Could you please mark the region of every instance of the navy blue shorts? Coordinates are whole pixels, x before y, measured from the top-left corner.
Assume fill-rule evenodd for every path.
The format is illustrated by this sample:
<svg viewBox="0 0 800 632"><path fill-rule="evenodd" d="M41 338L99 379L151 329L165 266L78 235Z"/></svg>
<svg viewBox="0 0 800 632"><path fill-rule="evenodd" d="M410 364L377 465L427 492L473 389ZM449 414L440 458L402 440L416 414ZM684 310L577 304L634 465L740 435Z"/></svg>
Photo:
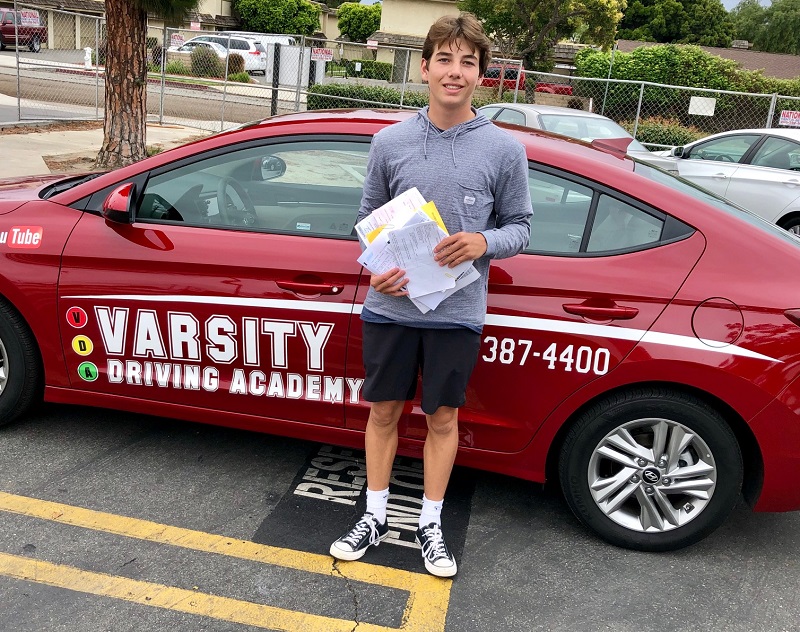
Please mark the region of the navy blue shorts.
<svg viewBox="0 0 800 632"><path fill-rule="evenodd" d="M466 387L478 357L481 335L467 328L447 329L424 329L393 324L373 323L363 321L363 359L366 377L363 389L364 399L371 402L412 400L415 396L418 374L422 374L422 391L421 408L427 414L433 414L441 406L456 408L463 406L466 400Z"/></svg>

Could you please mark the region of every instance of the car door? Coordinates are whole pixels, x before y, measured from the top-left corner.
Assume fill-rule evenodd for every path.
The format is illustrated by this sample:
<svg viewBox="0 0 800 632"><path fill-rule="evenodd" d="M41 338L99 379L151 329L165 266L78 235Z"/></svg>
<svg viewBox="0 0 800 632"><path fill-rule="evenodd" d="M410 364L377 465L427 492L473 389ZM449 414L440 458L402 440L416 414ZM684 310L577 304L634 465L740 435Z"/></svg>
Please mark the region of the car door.
<svg viewBox="0 0 800 632"><path fill-rule="evenodd" d="M784 209L800 197L800 144L790 139L773 136L767 136L748 160L749 164L742 164L731 178L725 197L731 201L757 214L774 223L783 215Z"/></svg>
<svg viewBox="0 0 800 632"><path fill-rule="evenodd" d="M489 302L480 355L467 391L467 401L459 414L460 445L501 452L518 452L530 441L540 424L559 403L586 384L612 372L630 352L674 296L702 252L705 240L699 233L656 210L627 199L608 189L541 168L530 170L529 186L534 208L531 239L525 252L513 258L493 261L489 276ZM418 399L406 406L398 429L401 435L424 440L426 423ZM369 404L362 402L348 406L348 427L364 428ZM360 342L360 329L353 326L353 338ZM356 301L363 300L363 287Z"/></svg>
<svg viewBox="0 0 800 632"><path fill-rule="evenodd" d="M249 415L335 426L343 425L344 401L357 396L360 385L345 376L348 328L361 269L356 259L361 251L352 233L361 194L369 140L303 139L230 147L162 167L140 179L136 221L131 224L112 223L86 212L65 247L59 293L63 343L73 387L113 395Z"/></svg>
<svg viewBox="0 0 800 632"><path fill-rule="evenodd" d="M730 182L739 167L739 161L761 137L759 134L732 134L697 143L687 148L682 157L677 160L677 166L679 175L718 195L725 197Z"/></svg>

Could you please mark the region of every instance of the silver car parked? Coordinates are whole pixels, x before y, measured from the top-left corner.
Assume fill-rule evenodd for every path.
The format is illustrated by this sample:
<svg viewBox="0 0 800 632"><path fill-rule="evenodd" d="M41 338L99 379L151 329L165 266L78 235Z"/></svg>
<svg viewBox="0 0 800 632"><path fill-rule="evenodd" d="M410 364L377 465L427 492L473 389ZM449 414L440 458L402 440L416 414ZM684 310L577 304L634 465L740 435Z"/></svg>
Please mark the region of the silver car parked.
<svg viewBox="0 0 800 632"><path fill-rule="evenodd" d="M589 142L600 139L629 139L627 155L642 160L668 171L675 172L675 162L649 151L627 131L608 117L582 110L548 105L509 103L497 103L479 107L480 111L491 120L544 130Z"/></svg>
<svg viewBox="0 0 800 632"><path fill-rule="evenodd" d="M672 156L680 176L739 205L795 234L800 235L800 129L766 128L734 130L715 134L686 145L658 153L665 156Z"/></svg>

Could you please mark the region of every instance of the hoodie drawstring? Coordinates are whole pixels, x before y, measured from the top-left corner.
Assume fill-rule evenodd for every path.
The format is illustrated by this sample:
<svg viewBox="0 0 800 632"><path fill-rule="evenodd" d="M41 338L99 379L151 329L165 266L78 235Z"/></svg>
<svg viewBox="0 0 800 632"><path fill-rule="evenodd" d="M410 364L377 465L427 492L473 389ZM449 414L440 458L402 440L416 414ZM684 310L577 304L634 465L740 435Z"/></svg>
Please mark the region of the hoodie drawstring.
<svg viewBox="0 0 800 632"><path fill-rule="evenodd" d="M455 149L455 142L458 134L460 130L460 127L457 127L453 135L452 143L451 147L452 151L452 155L454 166L457 166L456 160Z"/></svg>
<svg viewBox="0 0 800 632"><path fill-rule="evenodd" d="M451 153L454 167L458 167L457 163L455 149L456 140L462 129L470 130L478 126L491 124L488 120L481 116L481 120L475 121L475 120L457 125L453 128L451 146ZM442 131L435 127L426 114L426 109L422 109L417 115L425 121L425 131L423 143L423 155L425 160L428 160L427 149L427 142L429 133L432 126L438 132L441 137Z"/></svg>

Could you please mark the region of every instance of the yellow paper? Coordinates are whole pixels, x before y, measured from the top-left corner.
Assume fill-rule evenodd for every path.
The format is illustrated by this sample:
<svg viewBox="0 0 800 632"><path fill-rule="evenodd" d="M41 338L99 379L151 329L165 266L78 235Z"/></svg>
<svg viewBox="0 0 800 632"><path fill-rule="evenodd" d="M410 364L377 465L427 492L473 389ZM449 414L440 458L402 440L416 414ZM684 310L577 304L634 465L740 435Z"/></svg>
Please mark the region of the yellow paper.
<svg viewBox="0 0 800 632"><path fill-rule="evenodd" d="M366 237L368 243L372 243L377 236L383 229L385 226L385 224L376 228L372 231L367 234Z"/></svg>
<svg viewBox="0 0 800 632"><path fill-rule="evenodd" d="M441 229L446 233L444 234L449 234L445 225L433 201L429 201L420 207L423 212L438 224Z"/></svg>

